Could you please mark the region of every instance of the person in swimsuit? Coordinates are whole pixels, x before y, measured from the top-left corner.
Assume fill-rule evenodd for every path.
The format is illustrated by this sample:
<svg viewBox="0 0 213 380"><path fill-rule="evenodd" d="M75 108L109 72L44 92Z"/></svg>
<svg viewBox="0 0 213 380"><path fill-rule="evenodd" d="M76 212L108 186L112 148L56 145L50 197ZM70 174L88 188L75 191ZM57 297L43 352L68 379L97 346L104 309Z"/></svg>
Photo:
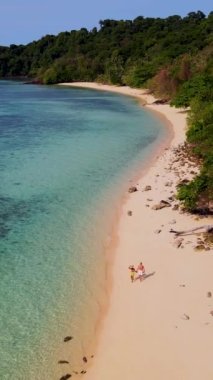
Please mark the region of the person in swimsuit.
<svg viewBox="0 0 213 380"><path fill-rule="evenodd" d="M135 278L135 273L137 273L137 272L134 266L132 265L130 265L129 268L130 272L130 276L131 282L134 282Z"/></svg>
<svg viewBox="0 0 213 380"><path fill-rule="evenodd" d="M145 268L142 262L141 261L137 268L138 278L141 282L143 279L144 274L145 276Z"/></svg>

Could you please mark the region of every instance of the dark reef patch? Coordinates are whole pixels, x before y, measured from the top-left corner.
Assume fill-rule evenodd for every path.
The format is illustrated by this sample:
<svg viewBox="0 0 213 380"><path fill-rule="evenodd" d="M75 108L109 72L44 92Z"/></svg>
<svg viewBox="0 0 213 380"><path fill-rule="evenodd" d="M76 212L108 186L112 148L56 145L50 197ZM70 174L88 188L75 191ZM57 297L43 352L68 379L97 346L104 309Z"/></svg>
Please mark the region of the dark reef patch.
<svg viewBox="0 0 213 380"><path fill-rule="evenodd" d="M21 222L24 223L34 214L38 212L47 212L44 199L34 197L28 200L24 200L12 198L13 197L0 196L0 238L6 238L9 233L15 226L16 224Z"/></svg>

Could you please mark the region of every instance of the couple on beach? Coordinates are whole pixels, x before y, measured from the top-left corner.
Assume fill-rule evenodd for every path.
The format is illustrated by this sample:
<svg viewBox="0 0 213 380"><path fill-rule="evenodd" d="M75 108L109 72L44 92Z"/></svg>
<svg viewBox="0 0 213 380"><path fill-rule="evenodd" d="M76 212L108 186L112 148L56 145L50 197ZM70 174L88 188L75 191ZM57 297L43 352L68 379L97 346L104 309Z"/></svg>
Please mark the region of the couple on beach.
<svg viewBox="0 0 213 380"><path fill-rule="evenodd" d="M133 282L138 279L141 281L142 281L145 274L145 268L142 262L140 262L137 268L137 271L134 266L135 265L131 265L129 266L131 282ZM135 277L136 273L138 274L136 278Z"/></svg>

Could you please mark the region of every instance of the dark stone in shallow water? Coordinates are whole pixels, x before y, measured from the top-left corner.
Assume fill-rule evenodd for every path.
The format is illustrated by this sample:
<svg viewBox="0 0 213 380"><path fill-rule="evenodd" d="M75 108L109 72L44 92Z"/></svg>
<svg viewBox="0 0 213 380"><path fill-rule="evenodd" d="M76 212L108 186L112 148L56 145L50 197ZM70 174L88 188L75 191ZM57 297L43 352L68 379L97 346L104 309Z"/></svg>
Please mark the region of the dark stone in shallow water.
<svg viewBox="0 0 213 380"><path fill-rule="evenodd" d="M71 336L67 336L64 338L64 342L67 342L73 339L73 337Z"/></svg>
<svg viewBox="0 0 213 380"><path fill-rule="evenodd" d="M59 359L58 364L69 364L69 361L64 360L60 360Z"/></svg>
<svg viewBox="0 0 213 380"><path fill-rule="evenodd" d="M59 379L61 380L65 380L69 379L72 375L71 374L67 374L63 376Z"/></svg>
<svg viewBox="0 0 213 380"><path fill-rule="evenodd" d="M87 363L87 359L84 355L83 360L86 364Z"/></svg>

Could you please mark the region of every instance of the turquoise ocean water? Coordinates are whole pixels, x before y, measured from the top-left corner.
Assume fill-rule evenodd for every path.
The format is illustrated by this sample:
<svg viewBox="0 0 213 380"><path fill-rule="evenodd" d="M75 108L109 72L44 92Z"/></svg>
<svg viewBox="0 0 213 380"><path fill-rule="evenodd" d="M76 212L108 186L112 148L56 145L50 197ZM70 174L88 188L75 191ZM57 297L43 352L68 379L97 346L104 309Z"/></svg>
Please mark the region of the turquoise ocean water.
<svg viewBox="0 0 213 380"><path fill-rule="evenodd" d="M128 187L131 174L142 165L159 142L165 138L166 132L162 122L153 115L142 109L134 99L115 94L88 90L26 85L19 82L0 81L0 281L0 379L33 380L59 379L63 374L82 367L82 356L93 336L99 312L105 297L105 259L104 250L109 239L112 224L117 212L119 200ZM68 360L72 365L65 367L58 364L58 360ZM73 340L67 343L62 342L66 335L73 335Z"/></svg>

